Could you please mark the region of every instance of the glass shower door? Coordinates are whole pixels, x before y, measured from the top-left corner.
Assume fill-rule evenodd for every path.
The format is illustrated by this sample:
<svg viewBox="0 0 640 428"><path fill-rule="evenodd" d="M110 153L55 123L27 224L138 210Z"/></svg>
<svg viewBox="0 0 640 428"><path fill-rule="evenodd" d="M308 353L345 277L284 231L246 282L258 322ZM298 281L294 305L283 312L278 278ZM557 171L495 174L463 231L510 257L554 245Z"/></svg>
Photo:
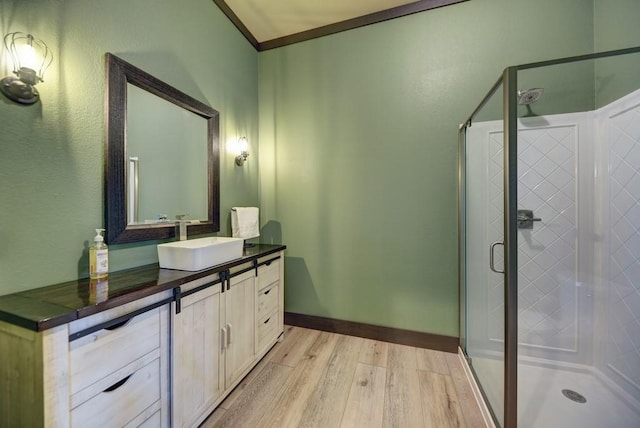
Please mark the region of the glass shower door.
<svg viewBox="0 0 640 428"><path fill-rule="evenodd" d="M496 420L503 426L504 400L504 310L503 239L504 219L503 215L504 197L503 185L504 171L502 104L502 85L498 84L487 101L472 117L472 121L462 128L460 158L462 217L460 236L462 256L461 273L466 310L463 325L464 348L472 370Z"/></svg>

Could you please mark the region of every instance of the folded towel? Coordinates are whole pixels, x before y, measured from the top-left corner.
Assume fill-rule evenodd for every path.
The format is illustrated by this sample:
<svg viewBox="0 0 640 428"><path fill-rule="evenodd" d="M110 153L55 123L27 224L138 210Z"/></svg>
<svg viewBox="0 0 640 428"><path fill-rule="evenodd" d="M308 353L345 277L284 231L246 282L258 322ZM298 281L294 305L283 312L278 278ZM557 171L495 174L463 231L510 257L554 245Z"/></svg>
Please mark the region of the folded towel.
<svg viewBox="0 0 640 428"><path fill-rule="evenodd" d="M259 209L256 207L233 207L231 211L232 237L236 237L246 239L257 237L260 235L259 230Z"/></svg>

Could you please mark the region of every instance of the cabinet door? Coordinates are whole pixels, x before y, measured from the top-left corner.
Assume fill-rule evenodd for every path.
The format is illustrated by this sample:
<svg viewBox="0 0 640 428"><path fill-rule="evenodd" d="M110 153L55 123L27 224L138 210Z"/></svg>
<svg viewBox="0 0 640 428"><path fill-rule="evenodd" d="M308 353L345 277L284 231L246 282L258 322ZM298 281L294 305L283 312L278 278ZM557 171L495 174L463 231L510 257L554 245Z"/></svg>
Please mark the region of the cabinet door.
<svg viewBox="0 0 640 428"><path fill-rule="evenodd" d="M220 396L223 390L220 380L220 356L221 338L220 314L221 304L220 283L181 299L181 311L178 315L173 307L173 344L172 348L173 362L173 426L177 427L196 426L213 408L214 403Z"/></svg>
<svg viewBox="0 0 640 428"><path fill-rule="evenodd" d="M254 361L255 349L255 277L253 271L249 271L230 279L230 289L224 292L226 318L224 327L227 334L227 344L224 350L225 366L226 371L225 384L226 389L241 375L249 368Z"/></svg>

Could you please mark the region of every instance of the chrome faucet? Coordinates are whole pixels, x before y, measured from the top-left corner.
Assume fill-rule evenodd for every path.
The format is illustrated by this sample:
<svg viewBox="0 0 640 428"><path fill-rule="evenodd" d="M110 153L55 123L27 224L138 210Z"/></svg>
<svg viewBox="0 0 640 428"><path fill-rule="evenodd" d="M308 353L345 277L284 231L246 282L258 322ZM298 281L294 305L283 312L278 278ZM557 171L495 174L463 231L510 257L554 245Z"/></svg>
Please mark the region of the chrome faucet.
<svg viewBox="0 0 640 428"><path fill-rule="evenodd" d="M190 221L185 219L186 215L187 214L179 214L181 215L176 215L176 224L178 225L179 231L179 239L180 241L187 240L187 224L191 222Z"/></svg>

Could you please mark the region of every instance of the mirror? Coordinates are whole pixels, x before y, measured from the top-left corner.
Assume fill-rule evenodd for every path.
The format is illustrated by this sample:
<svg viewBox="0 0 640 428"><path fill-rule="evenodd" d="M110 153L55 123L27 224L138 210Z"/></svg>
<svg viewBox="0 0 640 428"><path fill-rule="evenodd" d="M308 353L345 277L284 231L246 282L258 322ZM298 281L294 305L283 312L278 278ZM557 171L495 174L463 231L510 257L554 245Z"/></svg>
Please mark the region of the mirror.
<svg viewBox="0 0 640 428"><path fill-rule="evenodd" d="M175 237L175 215L187 214L189 235L219 231L219 112L176 89L112 54L106 53L108 107L107 112L107 134L105 164L105 217L106 241L110 244Z"/></svg>
<svg viewBox="0 0 640 428"><path fill-rule="evenodd" d="M187 214L189 219L203 221L207 221L207 121L202 117L166 101L131 84L127 84L126 148L125 159L129 166L127 170L127 209L128 225L149 224L174 219L176 215ZM168 174L167 171L180 171L180 174Z"/></svg>

